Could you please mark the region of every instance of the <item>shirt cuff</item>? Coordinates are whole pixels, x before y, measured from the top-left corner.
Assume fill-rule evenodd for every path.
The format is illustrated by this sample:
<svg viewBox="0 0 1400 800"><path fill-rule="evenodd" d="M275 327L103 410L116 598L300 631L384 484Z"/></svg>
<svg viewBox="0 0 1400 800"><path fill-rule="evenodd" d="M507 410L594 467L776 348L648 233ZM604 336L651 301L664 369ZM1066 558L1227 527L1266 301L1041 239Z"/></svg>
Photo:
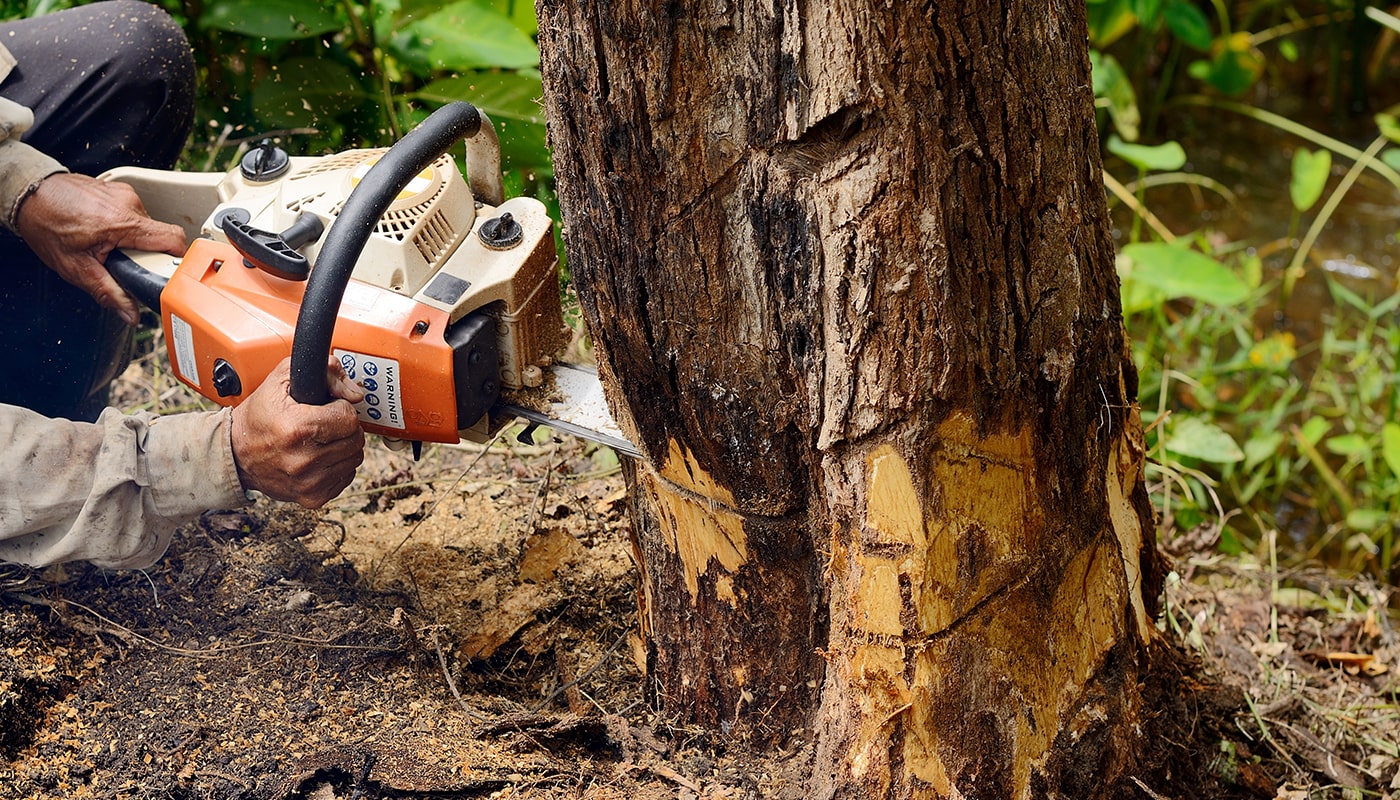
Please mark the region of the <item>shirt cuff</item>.
<svg viewBox="0 0 1400 800"><path fill-rule="evenodd" d="M16 232L17 217L21 206L42 180L54 174L69 172L60 162L25 143L12 139L0 140L0 212L4 212L0 222L12 232Z"/></svg>
<svg viewBox="0 0 1400 800"><path fill-rule="evenodd" d="M247 505L250 500L239 479L233 454L231 435L231 410L226 408L219 411L184 413L152 418L143 439L138 445L143 455L144 474L141 483L148 488L156 511L162 516L172 518L194 516L211 509L237 508Z"/></svg>

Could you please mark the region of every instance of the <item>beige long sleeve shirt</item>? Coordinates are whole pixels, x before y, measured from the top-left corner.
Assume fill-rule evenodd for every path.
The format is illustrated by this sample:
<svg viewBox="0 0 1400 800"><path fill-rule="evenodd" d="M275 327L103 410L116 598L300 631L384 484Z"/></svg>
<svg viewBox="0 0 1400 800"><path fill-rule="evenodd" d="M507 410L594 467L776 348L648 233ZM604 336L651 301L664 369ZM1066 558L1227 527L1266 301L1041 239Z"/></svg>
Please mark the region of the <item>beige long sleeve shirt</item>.
<svg viewBox="0 0 1400 800"><path fill-rule="evenodd" d="M49 418L26 409L0 404L0 560L37 566L81 559L109 568L147 567L162 556L176 527L208 509L241 507L249 502L238 477L231 448L230 411L195 412L159 417L143 412L127 415L107 408L95 424Z"/></svg>
<svg viewBox="0 0 1400 800"><path fill-rule="evenodd" d="M87 560L104 567L144 567L156 562L165 551L176 527L208 509L240 507L248 502L239 480L232 451L229 411L203 412L158 417L145 413L125 415L108 408L94 424L47 418L26 409L0 404L0 560L37 566L73 560ZM56 161L18 139L34 122L27 108L0 97L0 222L13 230L13 217L20 203L41 179L66 169ZM0 44L0 83L15 65L10 53Z"/></svg>

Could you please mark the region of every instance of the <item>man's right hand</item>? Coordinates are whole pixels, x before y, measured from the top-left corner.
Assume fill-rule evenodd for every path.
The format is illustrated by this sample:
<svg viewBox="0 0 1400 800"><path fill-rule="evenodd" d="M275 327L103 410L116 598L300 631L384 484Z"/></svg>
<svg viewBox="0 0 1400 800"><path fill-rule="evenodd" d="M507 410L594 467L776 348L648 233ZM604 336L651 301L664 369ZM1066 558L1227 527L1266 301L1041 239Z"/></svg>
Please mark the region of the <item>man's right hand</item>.
<svg viewBox="0 0 1400 800"><path fill-rule="evenodd" d="M244 489L257 490L275 499L294 502L308 508L319 507L338 495L352 480L363 458L364 436L352 405L365 397L363 389L349 380L336 361L327 365L331 402L322 406L298 404L290 395L290 359L284 359L247 399L233 409L232 436L234 457Z"/></svg>

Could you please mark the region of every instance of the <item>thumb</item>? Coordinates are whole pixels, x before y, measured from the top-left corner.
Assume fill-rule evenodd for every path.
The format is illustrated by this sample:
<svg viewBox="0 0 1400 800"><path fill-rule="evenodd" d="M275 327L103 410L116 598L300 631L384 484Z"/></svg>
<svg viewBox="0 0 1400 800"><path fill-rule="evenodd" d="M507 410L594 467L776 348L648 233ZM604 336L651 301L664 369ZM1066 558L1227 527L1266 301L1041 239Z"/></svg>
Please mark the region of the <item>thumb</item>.
<svg viewBox="0 0 1400 800"><path fill-rule="evenodd" d="M334 398L343 399L353 404L362 401L366 394L362 386L350 380L338 360L333 359L328 362L327 369L327 381L329 394Z"/></svg>

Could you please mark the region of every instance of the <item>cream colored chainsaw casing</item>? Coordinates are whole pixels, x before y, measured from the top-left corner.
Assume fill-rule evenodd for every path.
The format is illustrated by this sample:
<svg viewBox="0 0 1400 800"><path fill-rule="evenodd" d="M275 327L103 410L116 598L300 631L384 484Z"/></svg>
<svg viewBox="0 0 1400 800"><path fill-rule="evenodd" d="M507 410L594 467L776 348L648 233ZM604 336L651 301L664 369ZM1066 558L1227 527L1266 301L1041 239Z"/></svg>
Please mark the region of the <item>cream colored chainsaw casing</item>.
<svg viewBox="0 0 1400 800"><path fill-rule="evenodd" d="M356 281L384 288L448 313L452 323L480 309L496 319L502 389L539 386L542 370L564 342L552 222L542 202L520 196L492 206L479 203L450 156L444 155L412 180L378 222L352 272ZM318 157L293 157L285 175L267 182L248 181L238 168L225 173L187 173L131 168L115 169L102 177L133 185L152 217L182 226L191 239L197 236L228 241L218 222L230 208L246 210L252 227L271 232L286 231L303 212L316 215L327 228L318 240L300 249L314 269L317 257L346 198L384 149L365 149ZM477 236L481 224L508 212L522 228L519 242L505 249L491 249ZM170 275L169 257L142 258L143 266ZM355 292L347 291L344 303L355 303Z"/></svg>

